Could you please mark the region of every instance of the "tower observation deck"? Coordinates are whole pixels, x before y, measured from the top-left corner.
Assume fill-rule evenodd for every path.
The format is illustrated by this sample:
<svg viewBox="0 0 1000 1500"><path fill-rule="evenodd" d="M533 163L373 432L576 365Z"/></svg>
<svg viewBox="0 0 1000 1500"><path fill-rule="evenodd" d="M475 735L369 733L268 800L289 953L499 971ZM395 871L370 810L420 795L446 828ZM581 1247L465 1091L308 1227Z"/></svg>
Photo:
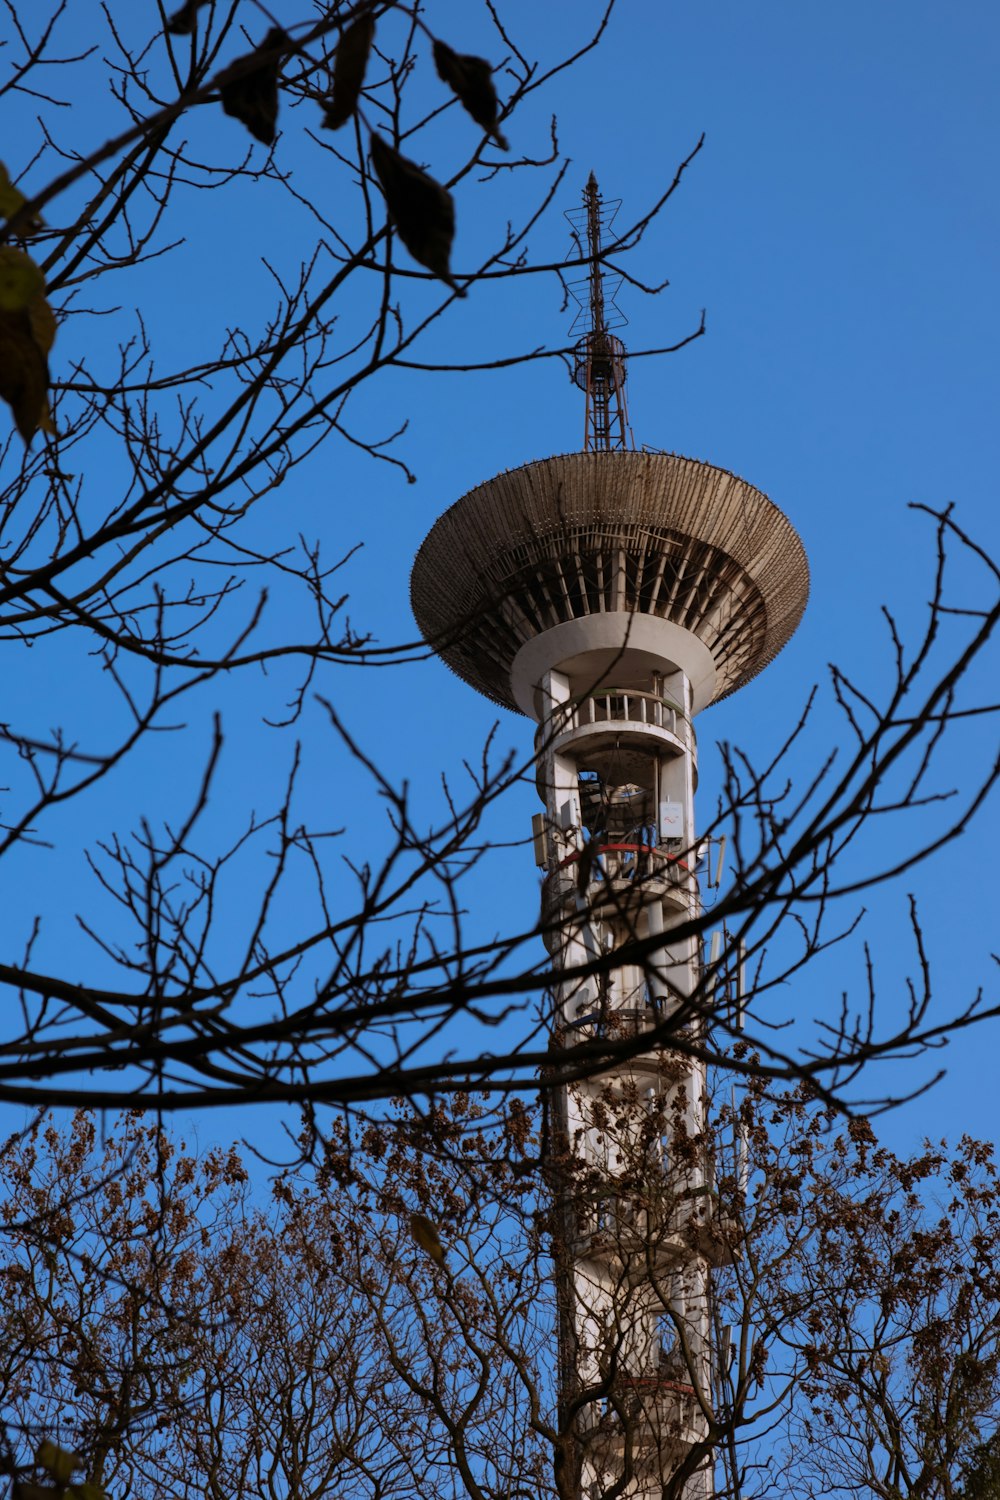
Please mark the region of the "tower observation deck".
<svg viewBox="0 0 1000 1500"><path fill-rule="evenodd" d="M701 941L670 932L700 914L694 810L697 764L694 716L750 681L780 650L796 628L808 596L808 568L800 539L781 511L747 482L704 462L617 446L624 363L601 396L600 442L588 407L585 451L531 462L474 488L440 517L419 549L412 575L412 603L423 637L458 675L488 698L536 721L536 780L544 811L536 820L535 854L543 869L543 927L557 981L552 996L553 1050L590 1039L632 1038L627 1058L557 1091L555 1114L562 1128L552 1177L561 1196L562 1244L556 1258L563 1413L577 1437L575 1487L581 1500L613 1492L651 1500L683 1465L686 1500L712 1500L714 1485L707 1413L712 1409L711 1275L727 1257L724 1230L713 1218L711 1149L705 1133L706 1080L702 1063L669 1046L670 1036L696 1036L708 1021L700 1003ZM580 357L607 352L594 318ZM585 196L593 264L597 265L592 178ZM642 961L614 954L641 939ZM617 338L613 358L627 359Z"/></svg>

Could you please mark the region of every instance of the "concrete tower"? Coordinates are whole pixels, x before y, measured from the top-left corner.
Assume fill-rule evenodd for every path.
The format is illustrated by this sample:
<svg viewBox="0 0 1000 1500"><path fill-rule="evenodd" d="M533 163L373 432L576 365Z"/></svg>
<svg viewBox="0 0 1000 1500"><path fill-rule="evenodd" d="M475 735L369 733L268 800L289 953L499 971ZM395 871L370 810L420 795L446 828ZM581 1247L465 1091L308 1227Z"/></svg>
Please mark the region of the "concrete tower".
<svg viewBox="0 0 1000 1500"><path fill-rule="evenodd" d="M675 1047L706 1027L700 937L682 932L700 913L694 810L697 764L694 716L754 677L788 641L805 607L809 575L801 542L783 514L753 486L707 463L625 448L624 348L595 316L578 352L587 401L586 451L531 463L478 486L441 516L419 550L412 577L412 601L421 632L452 669L485 696L536 721L537 786L545 810L535 821L535 853L544 870L542 924L558 981L552 995L553 1061L581 1043L609 1043L609 1062L595 1075L557 1088L552 1172L561 1202L563 1227L557 1259L562 1410L577 1436L570 1484L582 1500L620 1493L652 1499L683 1465L685 1500L710 1500L713 1488L705 1409L712 1401L711 1269L726 1258L724 1229L712 1217L712 1155L704 1127L706 1083L703 1067ZM599 276L600 201L593 178L584 197L593 276Z"/></svg>

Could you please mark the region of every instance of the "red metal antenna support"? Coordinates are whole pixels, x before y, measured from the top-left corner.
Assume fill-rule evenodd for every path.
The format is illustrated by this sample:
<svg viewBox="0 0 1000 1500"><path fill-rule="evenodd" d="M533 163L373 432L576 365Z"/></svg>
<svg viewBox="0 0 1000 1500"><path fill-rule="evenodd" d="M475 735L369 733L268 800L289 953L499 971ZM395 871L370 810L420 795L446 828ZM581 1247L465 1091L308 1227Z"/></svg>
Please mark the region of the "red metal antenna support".
<svg viewBox="0 0 1000 1500"><path fill-rule="evenodd" d="M585 227L588 260L589 329L576 348L575 381L585 392L586 399L584 451L615 451L632 447L625 392L626 353L623 341L609 331L605 287L605 271L600 258L606 220L596 178L592 172L584 190L581 230Z"/></svg>

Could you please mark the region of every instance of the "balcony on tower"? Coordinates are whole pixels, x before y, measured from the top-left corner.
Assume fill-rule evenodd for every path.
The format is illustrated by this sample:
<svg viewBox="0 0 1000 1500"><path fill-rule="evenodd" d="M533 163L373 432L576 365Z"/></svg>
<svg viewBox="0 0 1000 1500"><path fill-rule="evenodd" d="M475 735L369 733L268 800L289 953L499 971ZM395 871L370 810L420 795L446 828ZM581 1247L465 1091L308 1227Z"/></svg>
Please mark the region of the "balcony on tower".
<svg viewBox="0 0 1000 1500"><path fill-rule="evenodd" d="M680 1263L697 1258L717 1267L733 1261L734 1226L720 1217L716 1195L700 1178L701 1172L683 1173L676 1170L657 1174L642 1190L615 1183L580 1202L577 1213L577 1235L573 1249L577 1260L599 1263L612 1279L624 1278L632 1284L670 1274Z"/></svg>
<svg viewBox="0 0 1000 1500"><path fill-rule="evenodd" d="M610 750L620 755L638 752L648 759L652 746L667 754L695 753L695 742L690 719L679 704L663 693L635 687L598 686L563 706L559 712L540 726L535 735L535 751L540 767L546 750L557 754L571 748L574 754L585 757L588 751L604 756Z"/></svg>
<svg viewBox="0 0 1000 1500"><path fill-rule="evenodd" d="M585 1434L585 1449L593 1463L616 1474L631 1471L637 1477L669 1473L684 1459L693 1447L707 1440L709 1427L693 1385L658 1372L619 1377Z"/></svg>

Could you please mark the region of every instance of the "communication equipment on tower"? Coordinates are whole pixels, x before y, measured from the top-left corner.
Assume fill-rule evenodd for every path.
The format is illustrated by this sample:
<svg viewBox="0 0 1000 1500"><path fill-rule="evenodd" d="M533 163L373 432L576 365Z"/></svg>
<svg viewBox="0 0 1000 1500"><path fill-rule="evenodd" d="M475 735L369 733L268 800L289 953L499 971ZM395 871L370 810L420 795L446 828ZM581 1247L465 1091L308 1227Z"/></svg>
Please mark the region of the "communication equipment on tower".
<svg viewBox="0 0 1000 1500"><path fill-rule="evenodd" d="M549 839L546 814L542 813L532 814L532 835L533 849L536 865L541 868L547 867L549 860Z"/></svg>
<svg viewBox="0 0 1000 1500"><path fill-rule="evenodd" d="M742 1194L746 1193L749 1183L748 1141L746 1127L737 1109L735 1085L731 1089L731 1102L734 1125L734 1141L735 1147L737 1188Z"/></svg>
<svg viewBox="0 0 1000 1500"><path fill-rule="evenodd" d="M724 952L731 955L733 950L728 929L724 926L712 933L709 950L708 966L711 972L711 998L713 1003L718 996L725 1003L729 1020L735 1030L742 1032L745 1028L746 974L746 944L744 939L738 939L735 945L735 963L730 957L720 972L720 961Z"/></svg>
<svg viewBox="0 0 1000 1500"><path fill-rule="evenodd" d="M714 877L709 883L713 888L718 889L720 886L725 854L726 842L726 835L722 834L718 840L718 852L715 866Z"/></svg>
<svg viewBox="0 0 1000 1500"><path fill-rule="evenodd" d="M743 1031L745 1026L746 970L746 946L744 940L740 939L737 945L736 990L735 1001L735 1024L737 1030Z"/></svg>
<svg viewBox="0 0 1000 1500"><path fill-rule="evenodd" d="M661 802L660 813L660 829L662 838L680 841L684 839L684 807L680 802L670 801Z"/></svg>
<svg viewBox="0 0 1000 1500"><path fill-rule="evenodd" d="M614 300L624 278L608 266L604 258L606 238L622 201L602 199L595 176L591 173L584 191L582 209L567 212L577 253L589 261L587 276L567 283L567 289L580 308L569 333L583 333L574 350L574 382L586 393L584 451L613 451L636 448L629 424L625 391L627 356L623 341L610 330L628 322Z"/></svg>

